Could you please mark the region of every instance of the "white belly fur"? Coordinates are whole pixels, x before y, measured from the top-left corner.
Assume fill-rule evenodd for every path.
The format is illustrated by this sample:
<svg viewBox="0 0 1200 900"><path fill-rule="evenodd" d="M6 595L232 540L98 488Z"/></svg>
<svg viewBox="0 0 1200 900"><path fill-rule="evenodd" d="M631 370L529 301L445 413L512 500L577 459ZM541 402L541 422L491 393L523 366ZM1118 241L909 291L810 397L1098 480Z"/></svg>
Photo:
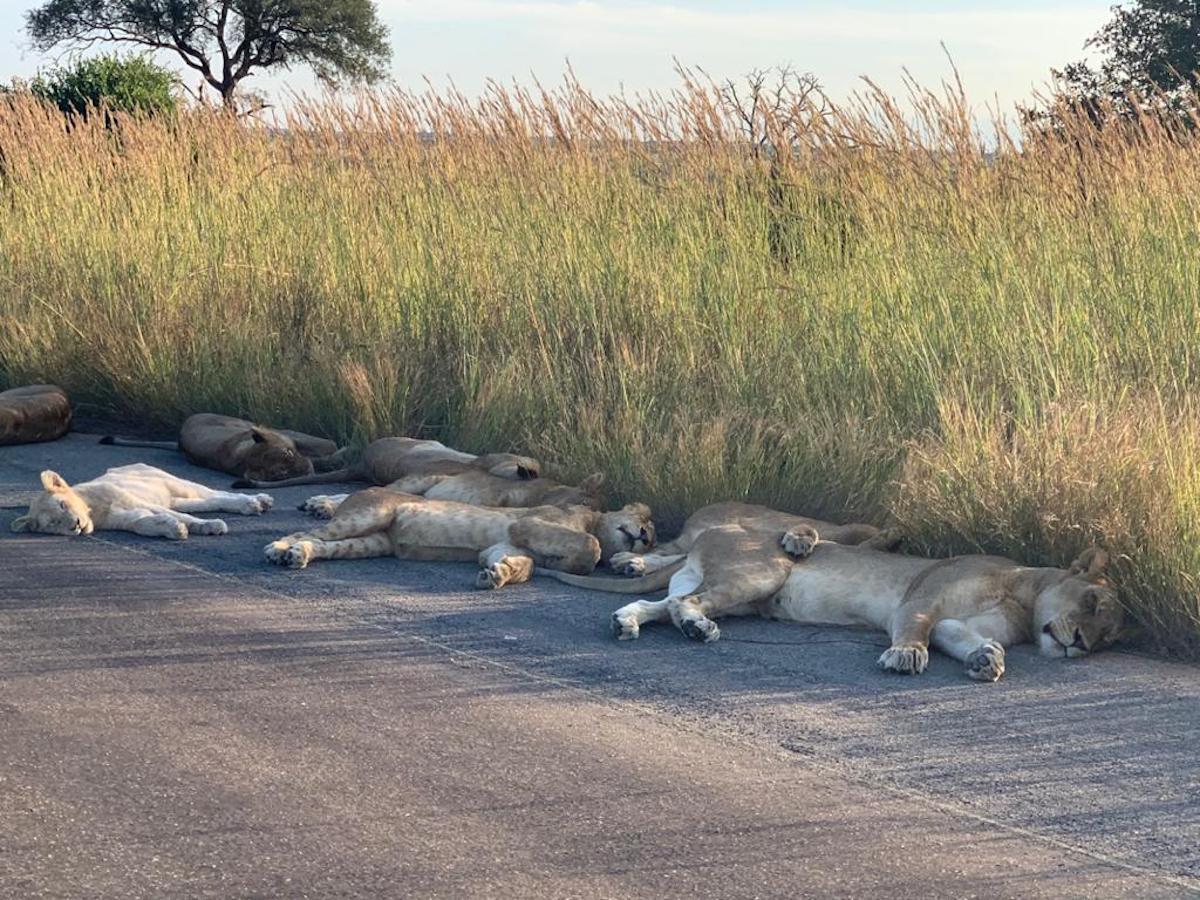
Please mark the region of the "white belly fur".
<svg viewBox="0 0 1200 900"><path fill-rule="evenodd" d="M690 559L687 564L672 576L669 583L668 594L672 597L682 597L692 595L702 582L703 576L697 564Z"/></svg>
<svg viewBox="0 0 1200 900"><path fill-rule="evenodd" d="M843 573L837 571L823 572L816 567L806 569L802 563L794 567L783 587L766 607L765 614L772 618L811 624L856 625L888 629L893 614L904 598L901 591L868 577L848 580Z"/></svg>

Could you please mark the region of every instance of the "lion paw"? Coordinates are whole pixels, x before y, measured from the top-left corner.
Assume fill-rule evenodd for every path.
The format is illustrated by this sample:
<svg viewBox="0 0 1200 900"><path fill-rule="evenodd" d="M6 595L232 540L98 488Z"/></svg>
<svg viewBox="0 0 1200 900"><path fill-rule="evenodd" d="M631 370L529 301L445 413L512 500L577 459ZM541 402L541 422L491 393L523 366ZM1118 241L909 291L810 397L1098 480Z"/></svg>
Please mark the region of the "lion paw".
<svg viewBox="0 0 1200 900"><path fill-rule="evenodd" d="M921 674L927 667L929 659L928 647L918 644L894 645L884 652L878 659L878 665L885 670L905 674Z"/></svg>
<svg viewBox="0 0 1200 900"><path fill-rule="evenodd" d="M701 617L702 618L685 618L680 623L680 628L686 636L693 640L708 643L718 640L720 636L720 630L716 623L709 619Z"/></svg>
<svg viewBox="0 0 1200 900"><path fill-rule="evenodd" d="M285 542L281 541L275 541L263 547L263 554L266 561L275 564L283 565L283 553L287 550L289 545Z"/></svg>
<svg viewBox="0 0 1200 900"><path fill-rule="evenodd" d="M640 627L636 617L622 616L620 612L617 612L612 615L610 623L613 634L618 640L634 640L639 637Z"/></svg>
<svg viewBox="0 0 1200 900"><path fill-rule="evenodd" d="M509 575L507 567L500 563L495 563L480 570L476 579L476 588L486 590L494 590L502 587L509 581Z"/></svg>
<svg viewBox="0 0 1200 900"><path fill-rule="evenodd" d="M297 508L303 512L318 519L332 519L337 509L337 505L326 495L317 495L304 500Z"/></svg>
<svg viewBox="0 0 1200 900"><path fill-rule="evenodd" d="M242 515L253 516L261 515L271 508L274 500L267 495L263 494L259 495L241 495L241 502L239 506L236 510L232 510Z"/></svg>
<svg viewBox="0 0 1200 900"><path fill-rule="evenodd" d="M171 540L187 540L190 531L185 523L167 514L159 514L150 518L146 524L150 526L148 530L140 533L147 534L153 534Z"/></svg>
<svg viewBox="0 0 1200 900"><path fill-rule="evenodd" d="M609 568L617 574L629 577L638 577L644 575L646 571L645 561L642 556L628 552L620 552L613 555L609 561Z"/></svg>
<svg viewBox="0 0 1200 900"><path fill-rule="evenodd" d="M1005 652L1002 646L994 641L988 641L969 654L965 662L966 666L966 673L970 678L981 681L996 682L1005 672Z"/></svg>
<svg viewBox="0 0 1200 900"><path fill-rule="evenodd" d="M792 529L785 533L781 540L781 545L786 553L796 559L801 560L808 558L812 553L819 538L817 531L811 527L802 525Z"/></svg>
<svg viewBox="0 0 1200 900"><path fill-rule="evenodd" d="M301 543L290 546L284 556L284 563L290 568L294 568L299 569L307 567L312 557L310 545L306 543Z"/></svg>
<svg viewBox="0 0 1200 900"><path fill-rule="evenodd" d="M228 526L223 520L217 519L212 520L203 520L196 524L190 526L191 533L202 535L225 535L228 531Z"/></svg>
<svg viewBox="0 0 1200 900"><path fill-rule="evenodd" d="M308 546L302 543L290 544L284 541L276 541L264 547L264 556L267 561L277 565L285 566L291 568L306 568L311 558Z"/></svg>

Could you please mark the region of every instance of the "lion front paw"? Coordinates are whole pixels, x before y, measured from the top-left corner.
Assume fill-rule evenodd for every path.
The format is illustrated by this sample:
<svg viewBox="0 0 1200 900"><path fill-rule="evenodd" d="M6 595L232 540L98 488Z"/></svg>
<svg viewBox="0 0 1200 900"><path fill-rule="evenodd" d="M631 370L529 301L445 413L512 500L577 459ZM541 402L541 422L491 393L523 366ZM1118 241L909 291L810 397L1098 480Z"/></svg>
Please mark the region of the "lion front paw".
<svg viewBox="0 0 1200 900"><path fill-rule="evenodd" d="M893 645L878 658L878 665L885 670L905 674L920 674L927 668L929 659L928 648L922 644L913 644Z"/></svg>
<svg viewBox="0 0 1200 900"><path fill-rule="evenodd" d="M305 543L290 544L285 541L276 541L264 547L264 556L267 561L277 565L285 566L291 568L305 568L311 560L310 546Z"/></svg>
<svg viewBox="0 0 1200 900"><path fill-rule="evenodd" d="M636 617L623 614L619 610L612 615L610 623L613 634L618 640L635 640L639 637L640 629L639 623Z"/></svg>
<svg viewBox="0 0 1200 900"><path fill-rule="evenodd" d="M300 569L307 567L312 558L311 545L305 542L292 545L284 555L284 562L289 568Z"/></svg>
<svg viewBox="0 0 1200 900"><path fill-rule="evenodd" d="M195 534L202 535L225 535L228 531L228 526L223 520L217 519L212 520L204 520L196 524L190 525L190 531Z"/></svg>
<svg viewBox="0 0 1200 900"><path fill-rule="evenodd" d="M965 662L966 673L971 679L990 682L996 682L1005 672L1005 652L1002 646L994 641L988 641L969 654Z"/></svg>
<svg viewBox="0 0 1200 900"><path fill-rule="evenodd" d="M802 525L792 529L785 533L781 540L781 545L786 553L796 559L801 560L808 558L812 553L819 538L817 531L811 527Z"/></svg>
<svg viewBox="0 0 1200 900"><path fill-rule="evenodd" d="M263 552L264 558L269 562L273 564L280 565L284 565L284 555L291 545L283 541L274 541L264 547Z"/></svg>
<svg viewBox="0 0 1200 900"><path fill-rule="evenodd" d="M316 495L305 500L298 506L299 510L313 517L326 520L332 519L338 508L338 504L328 495Z"/></svg>
<svg viewBox="0 0 1200 900"><path fill-rule="evenodd" d="M190 531L185 523L167 514L157 514L149 519L146 523L148 527L143 533L162 537L171 540L187 540Z"/></svg>
<svg viewBox="0 0 1200 900"><path fill-rule="evenodd" d="M232 510L239 514L249 516L256 516L261 515L271 508L274 500L267 495L241 495L241 501L236 510ZM265 503L263 498L266 498Z"/></svg>
<svg viewBox="0 0 1200 900"><path fill-rule="evenodd" d="M610 569L617 574L629 577L638 577L644 575L646 571L645 561L642 556L628 552L618 552L611 557L608 564Z"/></svg>

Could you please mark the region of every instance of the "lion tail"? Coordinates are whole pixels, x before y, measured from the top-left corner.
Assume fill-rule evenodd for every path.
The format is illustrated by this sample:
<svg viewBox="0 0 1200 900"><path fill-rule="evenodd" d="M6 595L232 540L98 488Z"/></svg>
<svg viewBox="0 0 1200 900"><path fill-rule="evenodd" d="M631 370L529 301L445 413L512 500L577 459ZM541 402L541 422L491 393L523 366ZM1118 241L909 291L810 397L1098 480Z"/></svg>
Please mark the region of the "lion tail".
<svg viewBox="0 0 1200 900"><path fill-rule="evenodd" d="M179 451L179 444L174 441L155 441L130 439L111 435L107 435L99 438L98 443L104 445L171 450Z"/></svg>
<svg viewBox="0 0 1200 900"><path fill-rule="evenodd" d="M254 479L241 478L232 483L232 487L239 489L251 488L270 489L287 487L299 485L352 482L365 480L360 469L356 467L347 467L331 471L322 472L275 481L266 481Z"/></svg>
<svg viewBox="0 0 1200 900"><path fill-rule="evenodd" d="M599 576L583 576L552 569L535 568L535 574L546 576L572 586L611 593L624 594L644 594L667 588L672 576L686 565L686 559L682 559L646 575L633 578L626 578Z"/></svg>

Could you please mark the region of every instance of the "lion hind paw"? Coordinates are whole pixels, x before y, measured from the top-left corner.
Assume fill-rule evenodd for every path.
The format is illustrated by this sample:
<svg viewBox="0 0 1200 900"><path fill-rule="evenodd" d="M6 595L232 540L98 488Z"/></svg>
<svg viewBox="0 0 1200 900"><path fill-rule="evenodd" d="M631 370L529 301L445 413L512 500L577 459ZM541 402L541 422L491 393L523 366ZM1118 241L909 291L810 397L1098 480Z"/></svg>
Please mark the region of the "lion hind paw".
<svg viewBox="0 0 1200 900"><path fill-rule="evenodd" d="M799 526L786 532L781 539L781 545L786 553L796 559L801 560L808 558L812 553L819 539L818 531L809 526Z"/></svg>
<svg viewBox="0 0 1200 900"><path fill-rule="evenodd" d="M971 652L965 661L966 673L972 679L981 681L994 682L1001 678L1005 670L1005 653L1003 647L992 640Z"/></svg>
<svg viewBox="0 0 1200 900"><path fill-rule="evenodd" d="M912 644L892 646L879 657L878 664L882 669L902 674L920 674L927 668L929 660L928 648L921 645Z"/></svg>

